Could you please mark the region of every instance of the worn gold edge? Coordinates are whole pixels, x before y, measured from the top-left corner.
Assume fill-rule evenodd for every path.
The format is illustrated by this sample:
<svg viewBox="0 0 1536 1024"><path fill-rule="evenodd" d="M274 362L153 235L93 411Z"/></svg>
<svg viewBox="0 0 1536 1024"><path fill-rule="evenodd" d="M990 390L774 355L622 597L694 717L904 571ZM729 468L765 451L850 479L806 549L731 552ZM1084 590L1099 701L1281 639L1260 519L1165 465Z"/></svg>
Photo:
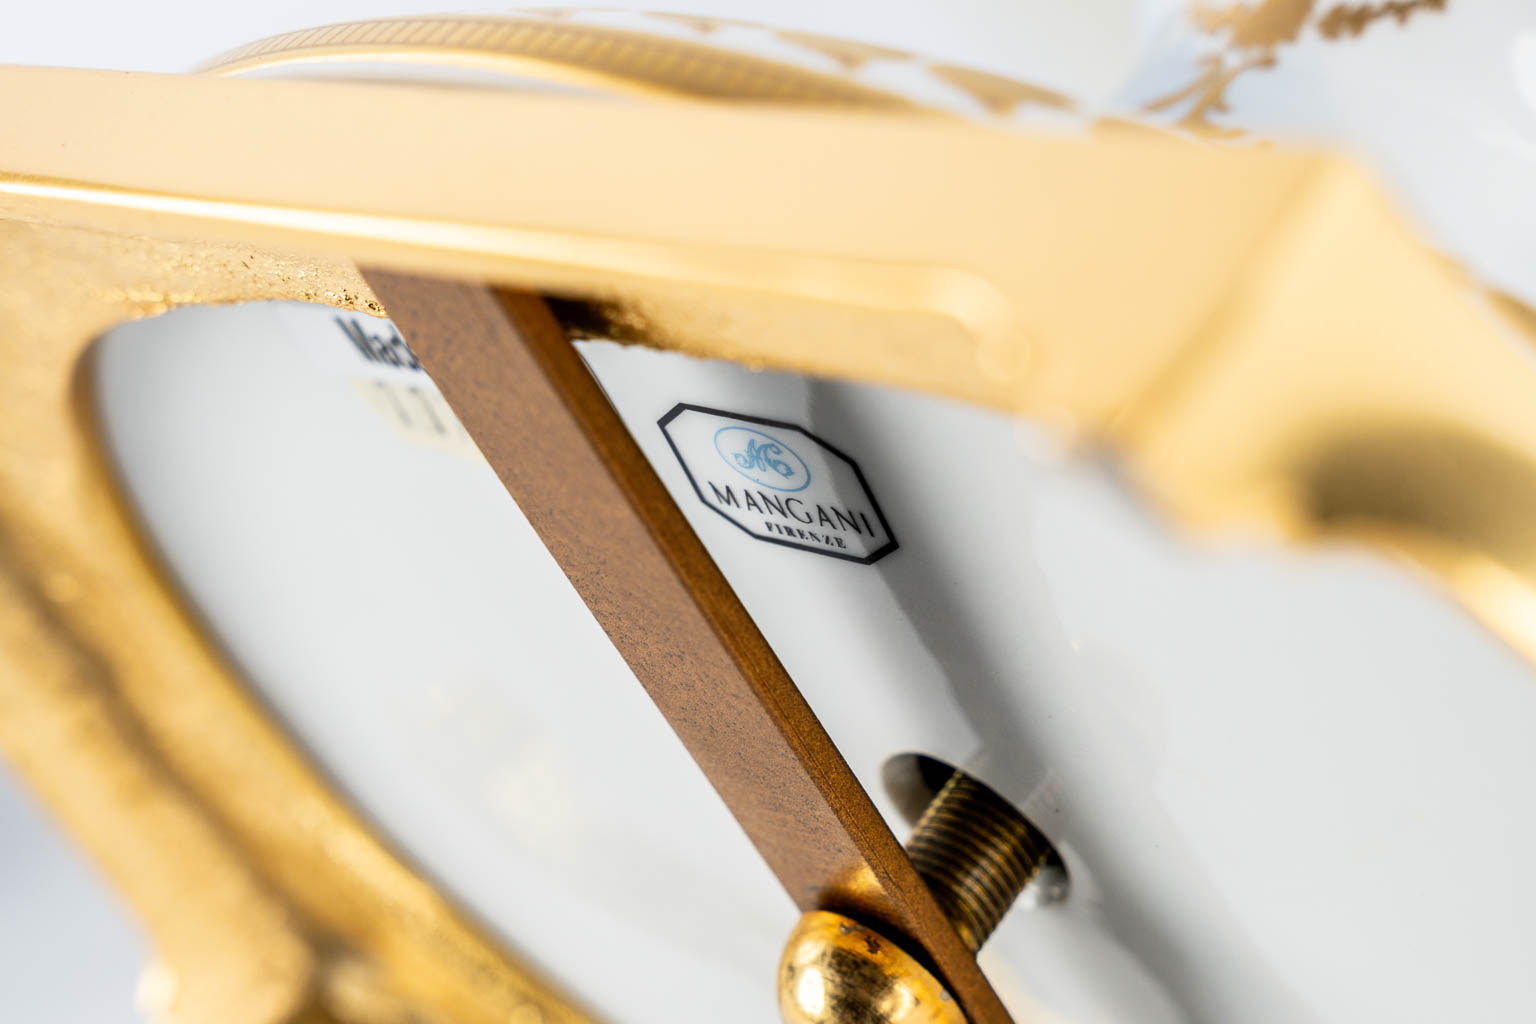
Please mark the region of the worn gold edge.
<svg viewBox="0 0 1536 1024"><path fill-rule="evenodd" d="M862 110L918 110L918 106L900 96L834 75L683 40L613 27L563 24L552 20L509 16L413 17L331 25L277 36L229 52L199 67L202 74L229 75L340 58L360 63L396 60L530 72L543 80L594 86L611 92L684 98L858 107Z"/></svg>

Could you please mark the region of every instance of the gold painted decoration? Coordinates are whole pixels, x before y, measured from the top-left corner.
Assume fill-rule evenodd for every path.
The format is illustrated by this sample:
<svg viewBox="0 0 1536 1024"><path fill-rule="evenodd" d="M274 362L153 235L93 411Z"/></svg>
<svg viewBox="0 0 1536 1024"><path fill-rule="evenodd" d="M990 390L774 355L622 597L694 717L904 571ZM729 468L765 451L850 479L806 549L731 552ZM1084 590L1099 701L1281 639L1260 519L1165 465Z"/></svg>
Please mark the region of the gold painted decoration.
<svg viewBox="0 0 1536 1024"><path fill-rule="evenodd" d="M527 74L541 80L605 90L741 102L804 103L820 106L847 105L873 109L912 109L911 103L890 93L860 85L845 78L726 51L698 43L614 27L579 24L547 17L510 17L490 20L469 15L384 19L320 27L276 36L233 50L206 64L203 71L222 75L335 60L430 62Z"/></svg>
<svg viewBox="0 0 1536 1024"><path fill-rule="evenodd" d="M946 64L932 65L932 71L935 76L963 90L983 104L989 112L998 117L1005 117L1012 114L1022 106L1032 104L1060 110L1072 110L1074 105L1070 99L1059 92L990 73Z"/></svg>
<svg viewBox="0 0 1536 1024"><path fill-rule="evenodd" d="M1360 4L1342 3L1320 7L1317 0L1270 0L1214 6L1194 0L1190 17L1197 29L1220 42L1221 49L1201 59L1201 72L1184 87L1146 103L1146 112L1185 111L1177 122L1180 128L1208 137L1231 138L1242 134L1240 129L1216 123L1211 117L1229 112L1228 92L1235 80L1251 72L1275 67L1284 48L1295 43L1307 30L1314 30L1324 39L1334 42L1358 37L1380 21L1402 26L1417 14L1445 11L1448 0L1410 0Z"/></svg>

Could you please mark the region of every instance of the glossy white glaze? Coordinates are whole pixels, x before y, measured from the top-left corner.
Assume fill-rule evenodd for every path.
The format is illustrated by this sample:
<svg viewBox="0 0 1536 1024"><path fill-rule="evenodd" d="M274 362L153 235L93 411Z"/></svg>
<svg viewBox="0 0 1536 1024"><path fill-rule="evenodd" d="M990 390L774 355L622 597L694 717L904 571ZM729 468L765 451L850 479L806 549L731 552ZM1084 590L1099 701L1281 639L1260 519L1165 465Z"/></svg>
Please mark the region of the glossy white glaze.
<svg viewBox="0 0 1536 1024"><path fill-rule="evenodd" d="M1520 868L1536 851L1536 821L1523 813L1525 781L1536 777L1536 673L1411 572L1356 551L1283 552L1231 542L1196 545L1141 512L1107 467L1062 462L1041 438L1004 417L885 389L798 380L614 346L587 346L586 355L705 541L869 788L879 786L879 764L909 741L869 709L895 703L931 731L924 751L965 765L1015 800L1064 852L1074 884L1066 904L1011 915L988 950L1068 1020L1302 1021L1520 1019L1535 1013L1536 890ZM676 401L701 401L801 423L859 460L903 547L871 568L759 545L719 522L680 481L675 459L655 441L654 415ZM887 590L881 601L850 599L872 576ZM849 672L842 657L880 665L881 679ZM956 708L971 735L955 731Z"/></svg>
<svg viewBox="0 0 1536 1024"><path fill-rule="evenodd" d="M700 1020L773 1021L772 970L796 912L477 452L435 442L424 408L378 401L378 381L430 383L359 360L328 309L267 305L189 310L121 327L100 346L98 393L110 449L124 470L127 489L180 583L235 661L300 742L391 840L512 945L543 965L613 1021L662 1022L677 977L697 979ZM724 907L740 925L731 942L712 925ZM400 409L427 432L401 430Z"/></svg>
<svg viewBox="0 0 1536 1024"><path fill-rule="evenodd" d="M1536 1013L1536 891L1520 868L1536 854L1530 787L1536 776L1536 682L1532 670L1411 573L1357 551L1282 552L1229 542L1195 545L1144 515L1106 466L1066 463L1036 431L994 414L884 389L805 380L594 342L582 350L663 478L898 834L907 829L881 779L888 758L919 750L968 767L1019 803L1064 852L1073 880L1064 904L1012 913L983 956L1020 1020L1048 1010L1067 1022L1521 1020ZM689 970L710 982L698 1020L771 1020L770 969L794 912L483 463L472 453L403 432L369 390L407 373L355 362L330 310L267 306L185 311L120 328L102 344L98 388L109 444L137 506L177 576L248 677L318 760L400 847L516 946L525 949L617 1021L657 1021L667 979ZM656 421L680 401L796 423L857 460L901 547L869 566L760 542L708 509L690 486ZM737 944L700 946L690 938L699 916L725 906L741 921Z"/></svg>

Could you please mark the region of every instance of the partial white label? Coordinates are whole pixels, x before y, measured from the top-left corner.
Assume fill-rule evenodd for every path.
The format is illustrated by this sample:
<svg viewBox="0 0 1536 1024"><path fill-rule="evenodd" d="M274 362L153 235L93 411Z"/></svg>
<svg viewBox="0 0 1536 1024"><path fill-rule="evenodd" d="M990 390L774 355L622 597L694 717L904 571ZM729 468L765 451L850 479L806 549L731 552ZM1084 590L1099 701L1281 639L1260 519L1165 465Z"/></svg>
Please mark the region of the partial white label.
<svg viewBox="0 0 1536 1024"><path fill-rule="evenodd" d="M284 307L277 311L290 332L289 340L312 362L330 375L344 377L355 391L398 436L413 443L463 455L478 455L474 444L391 320L315 307Z"/></svg>

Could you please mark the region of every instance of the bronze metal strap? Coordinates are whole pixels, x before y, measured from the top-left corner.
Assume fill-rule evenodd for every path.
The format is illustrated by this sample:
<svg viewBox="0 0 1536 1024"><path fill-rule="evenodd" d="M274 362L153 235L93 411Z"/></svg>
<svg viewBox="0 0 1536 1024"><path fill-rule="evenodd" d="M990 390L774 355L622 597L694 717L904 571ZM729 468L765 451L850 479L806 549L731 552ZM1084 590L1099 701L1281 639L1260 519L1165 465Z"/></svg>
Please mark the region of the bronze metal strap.
<svg viewBox="0 0 1536 1024"><path fill-rule="evenodd" d="M838 910L907 937L942 978L974 1024L1009 1024L1007 1012L907 856L541 299L483 287L367 270L366 278L541 539L799 908Z"/></svg>

